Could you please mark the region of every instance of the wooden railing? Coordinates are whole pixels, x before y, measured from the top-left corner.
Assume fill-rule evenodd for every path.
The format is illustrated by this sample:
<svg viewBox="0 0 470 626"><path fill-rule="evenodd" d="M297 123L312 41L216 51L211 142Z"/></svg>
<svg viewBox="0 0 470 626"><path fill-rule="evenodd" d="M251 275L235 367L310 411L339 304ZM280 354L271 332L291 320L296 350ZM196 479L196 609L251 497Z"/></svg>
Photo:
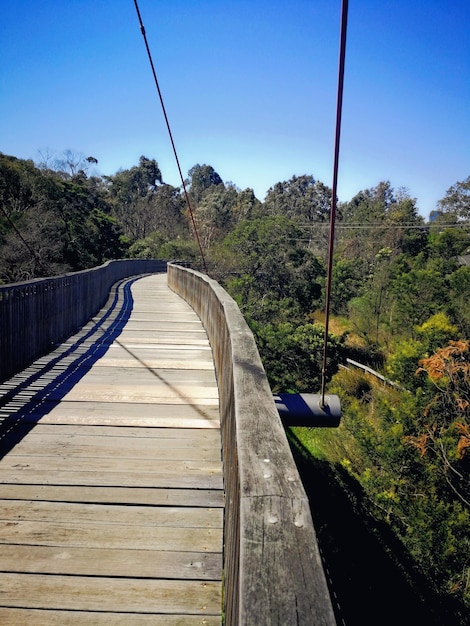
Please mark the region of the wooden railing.
<svg viewBox="0 0 470 626"><path fill-rule="evenodd" d="M85 324L105 303L112 285L122 278L144 273L162 272L166 271L166 261L148 260L117 260L110 261L99 267L79 272L48 278L0 286L0 382L5 380L31 363L37 358L50 351Z"/></svg>
<svg viewBox="0 0 470 626"><path fill-rule="evenodd" d="M191 305L199 316L208 334L213 351L219 391L226 502L224 536L225 625L229 626L248 625L334 625L335 620L317 543L308 500L295 465L252 334L234 301L218 283L199 273L171 264L168 268L168 285Z"/></svg>
<svg viewBox="0 0 470 626"><path fill-rule="evenodd" d="M210 339L218 379L226 501L224 537L224 608L226 625L335 625L335 620L319 552L309 506L253 337L235 302L218 283L204 275L173 264L168 264L168 282L170 287L188 301L200 317ZM113 284L124 278L140 274L166 271L167 262L152 260L115 260L95 269L47 279L0 286L0 380L5 380L78 330L104 305Z"/></svg>

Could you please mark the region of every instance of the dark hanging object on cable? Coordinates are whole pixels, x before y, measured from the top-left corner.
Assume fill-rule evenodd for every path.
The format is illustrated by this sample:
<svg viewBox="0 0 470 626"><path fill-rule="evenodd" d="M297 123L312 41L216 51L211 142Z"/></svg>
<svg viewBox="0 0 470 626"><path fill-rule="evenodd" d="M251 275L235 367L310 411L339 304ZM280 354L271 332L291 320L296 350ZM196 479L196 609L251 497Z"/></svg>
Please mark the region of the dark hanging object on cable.
<svg viewBox="0 0 470 626"><path fill-rule="evenodd" d="M310 394L306 393L298 394L291 394L285 393L274 397L275 404L284 426L327 427L335 428L339 426L341 418L341 407L338 395L325 395L323 406L321 403L322 398L320 394Z"/></svg>
<svg viewBox="0 0 470 626"><path fill-rule="evenodd" d="M286 426L303 426L320 427L329 426L334 427L339 426L341 415L341 406L339 397L335 395L326 395L326 377L331 284L336 214L338 169L342 108L346 41L348 6L348 0L343 0L342 4L337 101L332 196L330 219L329 244L327 274L324 341L321 386L321 394L282 394L274 398L280 416Z"/></svg>

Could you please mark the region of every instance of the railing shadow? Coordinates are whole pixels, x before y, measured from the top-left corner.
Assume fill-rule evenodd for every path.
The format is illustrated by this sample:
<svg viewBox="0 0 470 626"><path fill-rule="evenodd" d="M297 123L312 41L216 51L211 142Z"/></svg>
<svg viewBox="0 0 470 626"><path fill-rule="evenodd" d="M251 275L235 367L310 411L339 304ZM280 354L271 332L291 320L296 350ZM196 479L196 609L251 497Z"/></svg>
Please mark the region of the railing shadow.
<svg viewBox="0 0 470 626"><path fill-rule="evenodd" d="M106 306L99 312L98 317L52 352L38 360L29 367L0 385L0 459L4 456L46 415L51 411L105 353L121 333L129 318L133 308L133 299L130 286L139 278L135 277L121 280L113 287Z"/></svg>
<svg viewBox="0 0 470 626"><path fill-rule="evenodd" d="M328 568L328 582L331 594L335 599L334 607L338 624L369 626L405 624L425 624L429 626L459 626L464 623L459 620L465 611L463 605L435 593L407 550L385 523L372 518L367 512L366 497L361 486L342 467L314 458L290 429L288 435L295 461L308 496L322 556Z"/></svg>
<svg viewBox="0 0 470 626"><path fill-rule="evenodd" d="M186 395L179 389L153 368L147 364L136 354L121 342L116 341L117 346L118 345L153 376L187 404L191 405L195 412L199 414L201 418L210 420L210 415L199 406L194 401L190 396Z"/></svg>

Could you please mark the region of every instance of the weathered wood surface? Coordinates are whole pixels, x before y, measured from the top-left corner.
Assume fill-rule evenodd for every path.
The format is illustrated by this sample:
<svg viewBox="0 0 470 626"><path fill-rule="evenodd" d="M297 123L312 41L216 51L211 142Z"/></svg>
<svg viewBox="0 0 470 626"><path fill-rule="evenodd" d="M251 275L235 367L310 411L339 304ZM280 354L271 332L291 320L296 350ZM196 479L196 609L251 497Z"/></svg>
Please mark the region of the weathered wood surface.
<svg viewBox="0 0 470 626"><path fill-rule="evenodd" d="M32 610L0 608L0 625L7 626L27 625L36 626L125 626L131 625L136 626L220 626L220 618L211 616L204 617L185 615L184 617L166 614L133 614L131 623L128 613L110 612L87 612L77 611Z"/></svg>
<svg viewBox="0 0 470 626"><path fill-rule="evenodd" d="M130 276L152 272L164 272L166 268L166 261L136 259L111 260L101 266L74 273L12 284L0 285L0 381L3 381L31 363L40 355L48 352L53 344L60 342L75 332L104 305L111 286L120 280Z"/></svg>
<svg viewBox="0 0 470 626"><path fill-rule="evenodd" d="M273 624L285 626L334 626L336 622L318 547L309 504L290 450L253 337L236 304L218 283L199 273L169 264L168 277L170 286L190 303L199 314L211 340L219 386L226 500L224 569L225 591L225 622L227 626Z"/></svg>
<svg viewBox="0 0 470 626"><path fill-rule="evenodd" d="M81 332L0 387L0 570L0 624L70 625L210 625L221 624L221 598L223 515L224 504L218 396L211 351L206 334L192 308L167 288L165 274L122 283L117 296Z"/></svg>

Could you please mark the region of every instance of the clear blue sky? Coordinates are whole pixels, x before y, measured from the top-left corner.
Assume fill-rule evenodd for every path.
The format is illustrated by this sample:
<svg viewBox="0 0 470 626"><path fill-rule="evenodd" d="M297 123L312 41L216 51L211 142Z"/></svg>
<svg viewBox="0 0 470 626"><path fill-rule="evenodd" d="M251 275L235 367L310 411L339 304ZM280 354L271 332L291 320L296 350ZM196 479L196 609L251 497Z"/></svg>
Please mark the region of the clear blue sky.
<svg viewBox="0 0 470 626"><path fill-rule="evenodd" d="M241 188L251 187L262 201L269 187L294 175L310 174L331 187L341 0L231 0L138 0L184 175L196 163L212 165L224 181L232 181ZM71 150L98 158L98 174L111 174L137 164L140 154L158 160L165 181L179 186L178 175L132 0L0 0L0 152L22 158L40 159L38 152ZM452 184L470 175L470 4L469 0L350 0L342 134L338 193L341 201L347 201L359 191L389 179L394 188L405 187L417 198L419 211L426 217Z"/></svg>

